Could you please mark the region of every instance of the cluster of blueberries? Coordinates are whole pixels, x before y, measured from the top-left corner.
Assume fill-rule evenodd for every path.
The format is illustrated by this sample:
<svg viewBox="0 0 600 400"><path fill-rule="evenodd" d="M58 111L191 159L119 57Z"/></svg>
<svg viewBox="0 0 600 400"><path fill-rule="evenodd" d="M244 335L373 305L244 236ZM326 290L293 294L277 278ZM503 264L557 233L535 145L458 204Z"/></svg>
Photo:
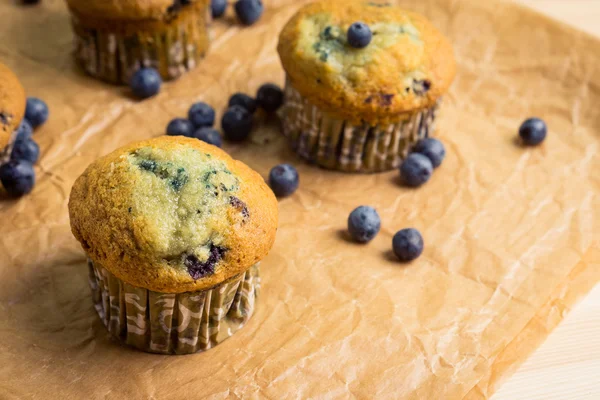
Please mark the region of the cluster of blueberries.
<svg viewBox="0 0 600 400"><path fill-rule="evenodd" d="M431 176L433 169L440 166L445 156L445 150L443 144L435 139L430 138L419 141L412 152L402 164L400 168L401 177L404 183L412 187L417 187L428 181ZM361 206L352 211L348 219L348 230L354 241L361 243L366 243L372 240L380 230L381 220L376 210L369 206ZM424 241L419 231L413 228L399 230L394 236L392 242L393 251L400 261L409 262L417 258L423 253ZM544 121L538 118L529 118L519 128L519 135L522 145L533 146L541 144L547 136L547 127Z"/></svg>
<svg viewBox="0 0 600 400"><path fill-rule="evenodd" d="M264 8L261 0L239 0L234 4L234 9L238 19L243 25L251 25L258 21L262 15ZM228 0L211 0L211 9L213 18L218 18L224 15L228 5Z"/></svg>
<svg viewBox="0 0 600 400"><path fill-rule="evenodd" d="M225 139L234 142L239 142L248 138L254 126L254 115L259 108L268 113L274 113L283 103L283 91L276 84L268 83L260 86L255 99L243 93L235 93L229 100L228 107L221 119L221 126ZM167 136L183 136L198 139L218 147L222 146L221 134L214 128L216 114L214 108L204 102L199 102L192 105L188 112L188 118L176 118L170 121L166 129Z"/></svg>
<svg viewBox="0 0 600 400"><path fill-rule="evenodd" d="M49 111L47 105L41 100L34 97L27 98L25 117L21 123L17 131L17 136L8 162L0 166L0 181L8 194L13 197L19 197L31 192L35 184L35 174L33 166L39 158L40 152L39 147L32 137L34 129L46 122L49 115Z"/></svg>

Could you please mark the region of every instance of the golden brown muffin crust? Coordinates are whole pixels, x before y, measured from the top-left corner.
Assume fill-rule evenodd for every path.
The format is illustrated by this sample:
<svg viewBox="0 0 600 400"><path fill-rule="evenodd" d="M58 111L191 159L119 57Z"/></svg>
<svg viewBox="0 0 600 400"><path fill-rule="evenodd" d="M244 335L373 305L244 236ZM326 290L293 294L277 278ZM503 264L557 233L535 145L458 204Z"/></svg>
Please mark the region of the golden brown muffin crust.
<svg viewBox="0 0 600 400"><path fill-rule="evenodd" d="M210 5L210 0L67 0L69 7L73 10L83 15L105 19L162 19L192 4L196 4L200 3L206 6Z"/></svg>
<svg viewBox="0 0 600 400"><path fill-rule="evenodd" d="M76 181L71 192L69 207L72 232L92 260L102 265L119 278L132 285L159 292L180 293L207 289L243 272L266 256L274 242L278 220L278 205L275 197L260 175L241 162L234 160L222 150L195 139L167 136L131 144L95 161ZM206 261L213 255L214 273L192 277L189 261ZM180 172L186 177L182 182L171 179L173 170L178 177ZM159 165L152 168L147 166L152 160ZM208 188L200 184L199 175ZM194 168L199 168L200 175L194 173ZM206 164L214 171L212 176ZM196 243L207 239L209 243Z"/></svg>
<svg viewBox="0 0 600 400"><path fill-rule="evenodd" d="M285 26L280 35L278 49L283 66L292 85L312 103L324 111L357 124L365 121L371 125L393 123L398 114L430 107L446 92L454 77L456 67L451 45L435 27L424 17L413 12L402 10L383 1L371 0L325 0L310 4L300 9ZM346 35L348 29L355 21L367 23L373 32L373 39L365 49L355 49L348 45Z"/></svg>
<svg viewBox="0 0 600 400"><path fill-rule="evenodd" d="M25 110L26 102L25 92L16 75L6 66L0 63L0 151L7 145L13 132L17 130L23 118Z"/></svg>

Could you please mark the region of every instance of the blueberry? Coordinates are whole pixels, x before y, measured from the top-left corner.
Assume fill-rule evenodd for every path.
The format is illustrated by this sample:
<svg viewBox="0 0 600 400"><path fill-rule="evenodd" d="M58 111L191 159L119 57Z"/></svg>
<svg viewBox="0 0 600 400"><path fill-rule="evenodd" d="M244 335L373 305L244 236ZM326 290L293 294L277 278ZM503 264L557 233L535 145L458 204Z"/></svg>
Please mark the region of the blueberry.
<svg viewBox="0 0 600 400"><path fill-rule="evenodd" d="M30 138L24 139L19 139L15 141L12 151L11 155L11 159L16 160L21 160L31 162L29 163L34 164L39 158L40 151L37 143Z"/></svg>
<svg viewBox="0 0 600 400"><path fill-rule="evenodd" d="M403 183L411 187L417 187L422 185L430 179L433 171L433 163L425 156L418 153L412 153L403 161L400 167L400 172Z"/></svg>
<svg viewBox="0 0 600 400"><path fill-rule="evenodd" d="M534 146L539 144L545 140L547 133L547 128L546 123L542 120L538 118L530 118L525 121L521 126L519 130L519 135L521 139L524 144L530 146Z"/></svg>
<svg viewBox="0 0 600 400"><path fill-rule="evenodd" d="M34 129L47 121L49 114L49 110L45 102L38 98L32 97L28 97L26 103L25 118Z"/></svg>
<svg viewBox="0 0 600 400"><path fill-rule="evenodd" d="M400 261L405 262L409 262L414 260L422 254L424 246L423 239L419 231L413 228L409 228L401 230L394 235L392 242L393 251Z"/></svg>
<svg viewBox="0 0 600 400"><path fill-rule="evenodd" d="M222 139L220 133L216 130L210 127L204 127L199 129L194 132L193 137L194 137L202 141L215 146L220 147L222 146Z"/></svg>
<svg viewBox="0 0 600 400"><path fill-rule="evenodd" d="M157 70L152 68L141 68L134 73L130 81L130 86L134 95L142 100L156 95L160 90L162 79Z"/></svg>
<svg viewBox="0 0 600 400"><path fill-rule="evenodd" d="M31 138L33 134L33 129L28 121L24 119L19 126L19 127L17 131L17 135L16 140L22 140Z"/></svg>
<svg viewBox="0 0 600 400"><path fill-rule="evenodd" d="M21 3L25 5L32 5L39 4L41 0L21 0Z"/></svg>
<svg viewBox="0 0 600 400"><path fill-rule="evenodd" d="M207 127L213 127L215 120L215 111L211 106L204 102L197 102L191 106L188 112L188 118L196 128Z"/></svg>
<svg viewBox="0 0 600 400"><path fill-rule="evenodd" d="M427 138L419 141L416 145L413 150L414 152L419 153L427 157L431 162L434 168L439 167L444 159L446 154L444 146L441 141L433 138Z"/></svg>
<svg viewBox="0 0 600 400"><path fill-rule="evenodd" d="M291 195L298 189L299 183L299 175L295 167L289 164L280 164L271 169L269 176L269 185L274 193L278 197L285 197Z"/></svg>
<svg viewBox="0 0 600 400"><path fill-rule="evenodd" d="M233 141L243 141L250 135L253 125L253 119L252 114L240 106L232 106L227 109L222 118L221 125L226 139Z"/></svg>
<svg viewBox="0 0 600 400"><path fill-rule="evenodd" d="M363 48L367 47L370 43L372 39L372 34L371 30L367 24L360 22L355 22L349 27L347 34L347 39L348 43L351 47L358 48Z"/></svg>
<svg viewBox="0 0 600 400"><path fill-rule="evenodd" d="M225 12L228 4L226 0L212 0L211 2L211 6L212 14L213 18L218 18L222 16Z"/></svg>
<svg viewBox="0 0 600 400"><path fill-rule="evenodd" d="M188 120L183 118L176 118L171 120L167 126L166 131L167 135L174 136L180 136L191 137L194 131L194 127L192 123Z"/></svg>
<svg viewBox="0 0 600 400"><path fill-rule="evenodd" d="M228 106L230 107L236 105L243 107L251 113L255 112L257 108L257 102L251 97L245 94L241 93L235 93L229 100Z"/></svg>
<svg viewBox="0 0 600 400"><path fill-rule="evenodd" d="M352 211L348 218L348 230L352 238L359 243L366 243L372 240L378 233L380 229L381 223L380 217L374 208L367 206L361 206Z"/></svg>
<svg viewBox="0 0 600 400"><path fill-rule="evenodd" d="M32 164L23 160L12 160L0 167L0 181L9 195L15 197L19 197L28 193L33 189L35 182L35 173Z"/></svg>
<svg viewBox="0 0 600 400"><path fill-rule="evenodd" d="M235 11L238 18L244 25L251 25L255 23L261 16L263 12L263 5L261 0L238 0L235 5Z"/></svg>
<svg viewBox="0 0 600 400"><path fill-rule="evenodd" d="M257 93L256 100L259 106L263 108L266 112L273 112L277 110L283 104L284 96L282 89L278 86L272 83L267 83L260 87Z"/></svg>

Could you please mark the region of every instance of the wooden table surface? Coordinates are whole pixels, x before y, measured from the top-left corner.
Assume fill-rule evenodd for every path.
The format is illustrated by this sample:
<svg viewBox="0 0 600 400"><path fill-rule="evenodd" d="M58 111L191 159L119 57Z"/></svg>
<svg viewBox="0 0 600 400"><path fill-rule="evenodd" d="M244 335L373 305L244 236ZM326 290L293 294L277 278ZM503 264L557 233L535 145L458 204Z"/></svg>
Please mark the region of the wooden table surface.
<svg viewBox="0 0 600 400"><path fill-rule="evenodd" d="M572 311L544 343L498 391L492 400L600 400L600 284L595 289L580 303ZM559 20L571 24L600 38L600 0L515 0Z"/></svg>

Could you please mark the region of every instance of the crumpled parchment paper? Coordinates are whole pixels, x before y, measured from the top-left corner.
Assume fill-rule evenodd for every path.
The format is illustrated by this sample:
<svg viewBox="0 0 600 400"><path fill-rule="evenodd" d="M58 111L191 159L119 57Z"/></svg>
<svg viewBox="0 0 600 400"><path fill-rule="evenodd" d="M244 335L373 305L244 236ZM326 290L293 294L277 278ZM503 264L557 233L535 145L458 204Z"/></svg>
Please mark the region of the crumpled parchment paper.
<svg viewBox="0 0 600 400"><path fill-rule="evenodd" d="M293 197L280 201L281 219L276 246L262 264L263 289L256 315L243 330L208 353L180 357L150 355L123 347L111 341L92 307L84 255L68 229L67 202L71 184L92 160L128 142L160 135L171 118L185 115L190 103L203 99L222 111L234 90L252 93L266 80L282 84L284 76L275 51L278 32L302 1L266 0L267 11L258 25L243 29L231 17L215 22L213 49L200 67L176 82L166 84L158 97L141 102L129 98L127 89L103 84L87 77L75 67L70 54L72 36L65 6L61 0L46 0L38 7L22 7L13 2L0 3L0 58L18 74L29 94L46 99L52 112L49 122L34 134L44 154L37 168L38 184L32 194L18 201L0 200L0 397L7 399L47 398L168 399L191 398L354 398L431 399L488 398L500 382L548 335L574 303L600 279L600 155L600 42L590 37L509 3L441 0L401 1L397 3L427 15L455 44L460 73L445 103L437 130L449 150L446 161L426 186L414 191L399 186L396 172L367 176L324 171L304 164L288 149L274 120L264 119L249 144L227 145L225 149L266 176L271 166L284 161L299 166L302 187ZM348 213L361 203L376 206L383 220L382 232L366 247L349 243L344 234ZM399 229L411 226L420 229L427 245L423 258L409 265L398 264L391 254L391 236ZM537 149L521 148L514 141L519 124L531 114L545 118L551 128L547 141Z"/></svg>

